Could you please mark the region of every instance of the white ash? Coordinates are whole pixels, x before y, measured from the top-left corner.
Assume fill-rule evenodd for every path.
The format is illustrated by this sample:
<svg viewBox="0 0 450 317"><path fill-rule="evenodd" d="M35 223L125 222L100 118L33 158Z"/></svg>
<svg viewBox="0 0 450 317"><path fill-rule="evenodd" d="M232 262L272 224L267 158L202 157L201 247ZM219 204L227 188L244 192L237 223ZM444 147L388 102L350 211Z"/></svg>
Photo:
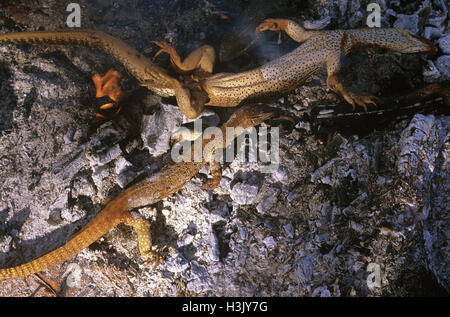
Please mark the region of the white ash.
<svg viewBox="0 0 450 317"><path fill-rule="evenodd" d="M153 206L155 215L143 207L142 214L152 222L153 244L165 257L155 270L140 259L134 232L125 226L119 226L97 243L69 261L82 265L84 279L80 289L74 289L74 296L369 296L379 295L396 296L414 295L422 286L418 282L431 282L449 291L448 270L448 176L450 119L445 116L419 116L395 124L395 128L374 131L359 138L336 133L329 143L336 141L338 146L330 147L311 133L313 127L303 124L281 136L280 169L272 175L260 173L261 164L234 161L224 169L225 176L215 191L203 191L201 186L206 177L201 173L176 194ZM118 124L104 124L89 137L86 132L95 110L84 106L89 92L94 96L90 75L113 66L125 72L106 55L87 49L4 45L0 47L1 60L11 75L1 72L0 96L5 96L1 116L12 123L0 135L0 224L0 266L6 266L8 256L30 260L62 244L101 208L100 204L115 192L111 190L132 180L124 175L129 171L156 170L166 163L165 157L144 156L143 152L159 154L167 152L168 142L165 123L172 124L168 118L156 120L157 114L149 116L155 119L154 134L121 144L129 134ZM163 40L168 33L173 44L185 54L194 45L206 43L186 43L185 38L197 39L199 28L205 33L205 41L216 37L224 31L204 16L203 7L183 10L161 30L160 21L166 18L164 8L148 2L148 10L139 9L125 17L127 27L101 23L89 9L97 4L86 4L85 15L86 27L103 30L125 40L150 57L157 51L148 44L152 40ZM445 50L448 31L447 6L445 1L424 1L421 6L411 2L402 7L400 1L379 1L382 11L382 27L390 27L391 20L417 30ZM307 1L308 12L302 12L306 20L324 26L330 19L336 28L364 27L367 1L351 2L345 0ZM280 108L290 108L290 97L297 104L311 105L327 94L324 74L314 78L314 87L301 87L283 99L284 105L273 103ZM426 58L436 66L426 80L435 83L449 77L447 55ZM367 267L368 263L380 263L382 270L382 288L367 288ZM63 222L51 226L48 221L51 209L60 210ZM29 279L19 287L1 287L0 295L22 288L34 292ZM398 71L408 79L416 74L405 70L408 63L401 59L394 59L401 66ZM68 191L76 177L75 206L69 206ZM45 17L45 29L56 29L64 26L64 21L50 21ZM59 64L39 55L45 50L63 52L54 59ZM376 84L380 85L389 75L389 68L380 68ZM106 20L117 21L124 13L117 9ZM179 108L168 105L164 115L174 114ZM83 192L91 194L89 204L83 205ZM176 116L174 126L190 121ZM32 60L33 72L23 69ZM26 30L40 27L31 21ZM40 173L39 183L31 176ZM29 111L27 103L35 93ZM131 121L135 129L140 121ZM12 31L2 25L2 32ZM64 271L67 263L58 266ZM411 275L404 275L406 266ZM299 106L296 113L305 110Z"/></svg>

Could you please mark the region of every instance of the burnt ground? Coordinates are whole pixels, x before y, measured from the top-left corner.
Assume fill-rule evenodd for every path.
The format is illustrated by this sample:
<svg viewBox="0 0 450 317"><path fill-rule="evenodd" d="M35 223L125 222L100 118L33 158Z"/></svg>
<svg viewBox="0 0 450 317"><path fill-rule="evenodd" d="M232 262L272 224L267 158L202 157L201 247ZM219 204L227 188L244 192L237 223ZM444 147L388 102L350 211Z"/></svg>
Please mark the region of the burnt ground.
<svg viewBox="0 0 450 317"><path fill-rule="evenodd" d="M143 262L139 255L134 232L122 224L74 258L41 274L61 296L422 296L449 295L448 261L448 174L450 121L447 108L437 101L405 111L382 108L364 113L360 108L355 112L327 89L325 69L293 92L267 102L295 119L296 124L280 123L280 168L272 174L263 174L259 163L232 162L224 167L224 177L218 189L207 191L200 189L207 176L206 168L178 193L157 204L137 211L152 222L154 243L166 260L154 269ZM157 170L168 161L168 140L171 129L185 121L172 100L162 99L143 88L114 60L103 52L76 46L45 45L0 45L0 268L29 261L61 245L100 210L102 202L120 192L124 186ZM359 3L341 0L317 1L109 1L80 1L82 28L101 30L121 39L152 59L158 48L150 41L161 40L170 42L183 57L203 44L212 45L219 54L215 72L238 72L253 68L295 48L297 44L283 34L267 34L243 53L239 54L253 39L253 29L266 17L288 18L310 25L328 29L364 27L367 1ZM353 91L367 91L381 96L404 92L429 83L440 83L450 79L444 44L438 44L448 33L447 7L439 1L389 1L382 9L382 25L417 28L419 34L428 35L440 49L437 56L402 55L382 50L355 52L346 57L343 77ZM52 30L66 28L66 2L48 1L2 1L0 5L0 33L31 30ZM91 123L98 106L91 77L95 73L103 74L112 67L125 75L121 84L127 95L122 113L111 121L97 125ZM36 275L22 279L0 281L0 296L53 296ZM369 263L377 264L382 274L379 287L368 287ZM209 108L222 120L234 110ZM154 59L159 66L168 67L168 56L161 55ZM72 269L75 277L75 284L66 283Z"/></svg>

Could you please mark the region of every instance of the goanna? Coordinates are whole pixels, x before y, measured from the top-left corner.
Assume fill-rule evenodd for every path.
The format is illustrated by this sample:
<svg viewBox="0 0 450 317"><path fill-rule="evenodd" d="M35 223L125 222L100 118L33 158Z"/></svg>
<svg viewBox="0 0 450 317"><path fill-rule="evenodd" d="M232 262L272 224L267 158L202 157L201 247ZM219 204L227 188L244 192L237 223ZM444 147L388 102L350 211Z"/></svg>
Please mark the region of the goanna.
<svg viewBox="0 0 450 317"><path fill-rule="evenodd" d="M158 53L165 52L169 54L175 70L184 75L178 80L166 70L160 67L122 41L100 31L82 30L42 31L13 33L0 35L0 43L75 44L101 49L113 56L144 86L163 97L175 96L181 110L188 118L197 118L206 106L233 107L241 104L284 93L294 89L302 84L322 67L326 66L328 74L327 84L330 89L343 97L353 108L357 105L366 108L367 104L376 105L378 98L368 95L356 95L345 88L338 76L341 68L340 58L355 49L374 47L386 48L402 53L413 53L434 54L437 50L430 41L403 29L365 28L367 29L313 31L306 30L294 21L282 19L267 19L257 27L257 32L270 31L284 31L297 42L303 42L297 49L279 58L252 70L239 73L225 73L213 74L215 55L214 49L208 45L203 46L193 52L183 61L172 47L164 42L155 42L161 49Z"/></svg>
<svg viewBox="0 0 450 317"><path fill-rule="evenodd" d="M158 261L159 255L152 250L150 224L144 219L136 216L130 211L136 208L151 205L173 194L179 190L192 178L196 175L205 164L209 163L212 177L203 187L210 190L218 185L222 176L220 164L215 158L217 151L227 146L236 135L226 137L227 128L247 129L258 125L266 120L273 118L276 110L260 105L245 105L240 108L220 127L222 138L218 137L202 138L201 160L195 161L195 147L192 147L191 154L192 161L186 162L171 163L158 172L129 188L107 203L105 207L79 232L64 245L30 262L15 267L0 269L0 278L8 278L21 277L36 273L63 262L74 256L107 233L121 222L136 228L138 236L138 245L141 256L148 261L152 259Z"/></svg>

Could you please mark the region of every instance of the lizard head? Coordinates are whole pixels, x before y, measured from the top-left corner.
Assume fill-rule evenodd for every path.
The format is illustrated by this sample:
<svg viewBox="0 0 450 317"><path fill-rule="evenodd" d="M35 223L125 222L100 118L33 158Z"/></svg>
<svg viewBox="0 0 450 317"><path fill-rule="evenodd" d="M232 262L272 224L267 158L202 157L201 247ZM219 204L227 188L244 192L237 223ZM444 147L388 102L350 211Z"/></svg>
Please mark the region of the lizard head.
<svg viewBox="0 0 450 317"><path fill-rule="evenodd" d="M240 127L246 129L260 124L267 120L274 118L278 113L277 109L269 107L265 105L261 104L248 104L250 105L245 105L238 109L234 113L230 118L224 125L230 127Z"/></svg>
<svg viewBox="0 0 450 317"><path fill-rule="evenodd" d="M396 38L396 44L400 49L398 50L402 53L419 53L431 55L435 54L437 51L437 49L430 40L427 39L412 33L410 31L403 29L394 29L397 30L400 36Z"/></svg>

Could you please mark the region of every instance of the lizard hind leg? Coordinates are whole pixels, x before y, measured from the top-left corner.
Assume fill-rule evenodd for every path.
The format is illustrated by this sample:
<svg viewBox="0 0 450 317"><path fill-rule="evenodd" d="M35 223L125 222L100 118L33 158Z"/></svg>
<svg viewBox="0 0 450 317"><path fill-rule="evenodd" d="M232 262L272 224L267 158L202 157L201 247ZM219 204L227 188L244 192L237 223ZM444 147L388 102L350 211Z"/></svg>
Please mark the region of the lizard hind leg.
<svg viewBox="0 0 450 317"><path fill-rule="evenodd" d="M129 217L127 217L124 221L125 224L131 226L135 229L138 236L138 246L140 254L146 261L148 263L155 259L155 268L162 259L161 255L155 251L152 250L152 243L150 229L150 223L144 219L134 215L134 213L130 213Z"/></svg>
<svg viewBox="0 0 450 317"><path fill-rule="evenodd" d="M172 65L176 71L182 74L194 71L198 71L210 74L213 72L213 67L215 59L215 52L213 47L208 45L204 45L190 53L182 62L179 55L176 51L171 45L166 42L160 41L154 41L152 42L161 48L155 55L155 57L162 53L165 53L169 54Z"/></svg>

